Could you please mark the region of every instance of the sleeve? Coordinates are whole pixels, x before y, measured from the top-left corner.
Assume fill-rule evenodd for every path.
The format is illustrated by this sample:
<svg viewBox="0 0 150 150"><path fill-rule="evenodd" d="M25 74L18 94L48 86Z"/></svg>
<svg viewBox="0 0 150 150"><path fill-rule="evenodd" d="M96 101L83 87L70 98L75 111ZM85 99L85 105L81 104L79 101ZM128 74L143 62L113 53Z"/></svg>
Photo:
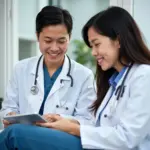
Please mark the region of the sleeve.
<svg viewBox="0 0 150 150"><path fill-rule="evenodd" d="M63 117L69 118L77 120L80 124L83 124L94 125L94 119L95 119L93 114L92 113L89 108L93 103L96 99L96 91L94 85L95 85L94 82L94 76L92 72L91 72L89 76L87 78L83 84L81 91L79 95L79 96L75 109L73 116L69 116L63 115Z"/></svg>
<svg viewBox="0 0 150 150"><path fill-rule="evenodd" d="M83 148L100 149L122 150L127 149L132 149L138 146L146 137L150 132L150 93L149 89L150 85L150 70L140 70L140 72L137 72L135 77L131 80L130 85L130 96L128 100L127 101L127 107L124 111L123 115L120 119L118 124L117 125L113 127L109 126L91 127L89 126L81 125L80 129Z"/></svg>
<svg viewBox="0 0 150 150"><path fill-rule="evenodd" d="M10 112L14 112L19 113L19 103L18 88L17 75L16 71L17 73L17 67L15 67L11 78L8 84L6 91L6 93L4 101L2 103L2 108L0 114L1 112L1 116L5 116L6 115Z"/></svg>

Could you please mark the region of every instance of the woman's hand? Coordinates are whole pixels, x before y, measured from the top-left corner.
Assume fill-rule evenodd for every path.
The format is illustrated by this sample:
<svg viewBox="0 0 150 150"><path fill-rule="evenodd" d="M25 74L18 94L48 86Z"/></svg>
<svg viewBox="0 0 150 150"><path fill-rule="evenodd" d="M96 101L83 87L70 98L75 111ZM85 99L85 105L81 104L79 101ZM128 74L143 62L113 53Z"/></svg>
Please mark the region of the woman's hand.
<svg viewBox="0 0 150 150"><path fill-rule="evenodd" d="M55 120L57 121L53 122L41 123L36 123L36 125L44 127L51 128L63 131L69 133L73 135L80 136L80 125L76 123L75 124L72 120L66 119L59 119L58 115L56 118L55 116Z"/></svg>

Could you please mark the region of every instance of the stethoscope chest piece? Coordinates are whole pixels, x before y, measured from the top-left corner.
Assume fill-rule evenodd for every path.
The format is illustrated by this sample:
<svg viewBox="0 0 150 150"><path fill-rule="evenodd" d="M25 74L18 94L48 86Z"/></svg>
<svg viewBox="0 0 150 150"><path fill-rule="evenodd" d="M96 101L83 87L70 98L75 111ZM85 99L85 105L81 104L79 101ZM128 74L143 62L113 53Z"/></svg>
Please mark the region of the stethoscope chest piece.
<svg viewBox="0 0 150 150"><path fill-rule="evenodd" d="M37 95L39 91L38 87L35 85L31 87L30 91L33 95Z"/></svg>

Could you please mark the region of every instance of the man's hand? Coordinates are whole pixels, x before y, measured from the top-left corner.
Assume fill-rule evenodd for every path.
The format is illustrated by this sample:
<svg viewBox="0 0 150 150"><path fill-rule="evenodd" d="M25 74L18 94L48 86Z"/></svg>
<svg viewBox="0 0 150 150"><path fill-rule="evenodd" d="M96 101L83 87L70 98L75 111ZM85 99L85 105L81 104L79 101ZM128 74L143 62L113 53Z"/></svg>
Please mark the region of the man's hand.
<svg viewBox="0 0 150 150"><path fill-rule="evenodd" d="M43 118L49 122L54 122L62 119L64 117L59 116L61 115L55 114L47 114L43 115Z"/></svg>
<svg viewBox="0 0 150 150"><path fill-rule="evenodd" d="M8 127L8 126L12 124L6 120L3 120L4 128ZM14 112L11 112L6 115L9 116L16 115L18 113Z"/></svg>
<svg viewBox="0 0 150 150"><path fill-rule="evenodd" d="M57 121L53 122L41 123L37 123L36 125L48 128L51 128L66 132L73 135L80 136L80 125L76 122L71 121L73 120L67 119L60 119L60 120L56 118Z"/></svg>

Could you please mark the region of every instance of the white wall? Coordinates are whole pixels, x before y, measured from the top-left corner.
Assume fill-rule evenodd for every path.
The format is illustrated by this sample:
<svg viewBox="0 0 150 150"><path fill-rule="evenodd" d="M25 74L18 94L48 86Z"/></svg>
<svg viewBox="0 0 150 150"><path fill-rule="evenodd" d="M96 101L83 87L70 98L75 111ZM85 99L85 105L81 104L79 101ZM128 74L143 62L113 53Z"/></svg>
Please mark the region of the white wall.
<svg viewBox="0 0 150 150"><path fill-rule="evenodd" d="M107 8L109 5L110 1L108 0L61 0L61 4L62 8L67 9L69 11L73 18L73 30L71 38L71 41L75 40L73 39L78 39L82 40L82 36L81 32L84 25L90 18L98 12L102 10ZM74 57L73 50L74 48L72 44L70 44L68 51L68 55L72 58L74 59L75 55Z"/></svg>
<svg viewBox="0 0 150 150"><path fill-rule="evenodd" d="M31 57L37 55L41 55L40 50L39 50L37 41L36 36L36 27L35 23L36 17L38 13L42 8L48 4L48 0L18 0L18 10L17 8L18 14L18 31L19 37L18 35L19 43L19 60L24 59L28 57Z"/></svg>
<svg viewBox="0 0 150 150"><path fill-rule="evenodd" d="M31 39L33 39L31 40L36 39L35 32L35 20L37 13L37 0L18 0L18 20L19 28L18 33L19 31L19 37L24 38Z"/></svg>
<svg viewBox="0 0 150 150"><path fill-rule="evenodd" d="M141 30L142 31L145 38L147 44L150 49L150 0L133 0L133 15L139 26Z"/></svg>
<svg viewBox="0 0 150 150"><path fill-rule="evenodd" d="M1 69L0 74L0 97L4 97L4 62L5 46L5 13L4 4L4 0L0 0L0 71Z"/></svg>
<svg viewBox="0 0 150 150"><path fill-rule="evenodd" d="M102 10L107 8L109 5L109 0L79 0L81 1L75 0L62 0L61 2L61 6L69 11L73 17L74 24L72 36L72 39L79 39L83 38L81 36L81 31L83 26L90 18L91 17L98 12Z"/></svg>

